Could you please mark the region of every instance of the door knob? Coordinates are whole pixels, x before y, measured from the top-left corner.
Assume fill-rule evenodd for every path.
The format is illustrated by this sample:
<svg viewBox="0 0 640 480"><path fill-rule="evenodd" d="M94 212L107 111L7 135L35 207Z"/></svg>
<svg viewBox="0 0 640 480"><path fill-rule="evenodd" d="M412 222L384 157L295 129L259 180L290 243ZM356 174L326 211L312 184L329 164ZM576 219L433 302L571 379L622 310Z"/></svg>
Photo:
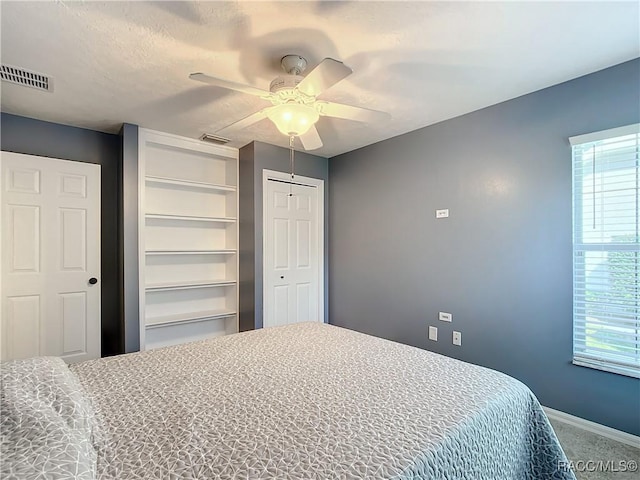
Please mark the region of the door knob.
<svg viewBox="0 0 640 480"><path fill-rule="evenodd" d="M98 282L97 278L93 277L89 279L89 284L93 285L97 283Z"/></svg>

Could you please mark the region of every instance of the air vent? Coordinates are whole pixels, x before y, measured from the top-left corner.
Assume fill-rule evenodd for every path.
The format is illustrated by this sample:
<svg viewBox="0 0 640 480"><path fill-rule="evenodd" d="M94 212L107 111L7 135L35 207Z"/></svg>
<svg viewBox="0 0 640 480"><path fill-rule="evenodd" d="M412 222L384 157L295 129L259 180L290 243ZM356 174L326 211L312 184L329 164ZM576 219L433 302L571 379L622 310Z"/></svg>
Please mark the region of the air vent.
<svg viewBox="0 0 640 480"><path fill-rule="evenodd" d="M53 91L53 82L51 77L35 72L8 65L2 64L0 67L0 76L2 80L8 82L33 88L50 92Z"/></svg>
<svg viewBox="0 0 640 480"><path fill-rule="evenodd" d="M201 135L200 140L205 142L217 144L224 144L229 143L230 139L216 135L207 133L203 133L205 134Z"/></svg>

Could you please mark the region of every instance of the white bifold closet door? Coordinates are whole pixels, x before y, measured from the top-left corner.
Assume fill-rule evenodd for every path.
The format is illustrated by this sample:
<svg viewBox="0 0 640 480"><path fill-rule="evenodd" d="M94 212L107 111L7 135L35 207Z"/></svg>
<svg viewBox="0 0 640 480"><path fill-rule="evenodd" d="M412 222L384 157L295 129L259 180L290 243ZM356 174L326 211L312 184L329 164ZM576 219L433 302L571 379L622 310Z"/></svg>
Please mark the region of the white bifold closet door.
<svg viewBox="0 0 640 480"><path fill-rule="evenodd" d="M323 219L319 208L322 195L322 181L296 176L293 184L282 178L271 178L265 175L264 190L264 308L263 323L265 327L289 324L306 321L323 321L322 266L323 247L322 242L323 233L321 223Z"/></svg>
<svg viewBox="0 0 640 480"><path fill-rule="evenodd" d="M100 357L100 326L100 166L96 165L7 152L2 152L0 159L1 201L1 274L0 294L1 360L24 358L43 355L61 357L68 362L75 362Z"/></svg>

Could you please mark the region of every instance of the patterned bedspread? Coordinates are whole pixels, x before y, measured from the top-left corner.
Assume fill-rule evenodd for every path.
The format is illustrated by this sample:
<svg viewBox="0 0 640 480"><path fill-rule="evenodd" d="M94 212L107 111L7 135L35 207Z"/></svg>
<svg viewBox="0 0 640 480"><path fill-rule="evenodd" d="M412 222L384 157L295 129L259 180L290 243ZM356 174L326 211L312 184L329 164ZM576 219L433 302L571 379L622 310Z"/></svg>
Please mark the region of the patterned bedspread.
<svg viewBox="0 0 640 480"><path fill-rule="evenodd" d="M90 433L95 453L95 477L102 479L450 479L574 479L573 474L558 467L566 459L536 398L525 385L503 374L408 346L320 323L307 323L243 333L190 344L86 362L70 366L95 410L95 430ZM3 455L12 449L3 436ZM10 479L10 468L1 470Z"/></svg>

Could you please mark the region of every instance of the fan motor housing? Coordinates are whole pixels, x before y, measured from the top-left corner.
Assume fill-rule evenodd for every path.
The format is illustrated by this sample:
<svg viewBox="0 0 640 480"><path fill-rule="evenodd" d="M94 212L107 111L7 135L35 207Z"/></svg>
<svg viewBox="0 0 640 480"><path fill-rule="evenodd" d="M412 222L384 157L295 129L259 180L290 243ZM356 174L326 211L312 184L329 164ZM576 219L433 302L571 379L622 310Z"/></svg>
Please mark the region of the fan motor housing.
<svg viewBox="0 0 640 480"><path fill-rule="evenodd" d="M294 89L305 77L298 75L283 75L275 78L270 84L270 90L272 93L276 93L282 90L287 90Z"/></svg>

